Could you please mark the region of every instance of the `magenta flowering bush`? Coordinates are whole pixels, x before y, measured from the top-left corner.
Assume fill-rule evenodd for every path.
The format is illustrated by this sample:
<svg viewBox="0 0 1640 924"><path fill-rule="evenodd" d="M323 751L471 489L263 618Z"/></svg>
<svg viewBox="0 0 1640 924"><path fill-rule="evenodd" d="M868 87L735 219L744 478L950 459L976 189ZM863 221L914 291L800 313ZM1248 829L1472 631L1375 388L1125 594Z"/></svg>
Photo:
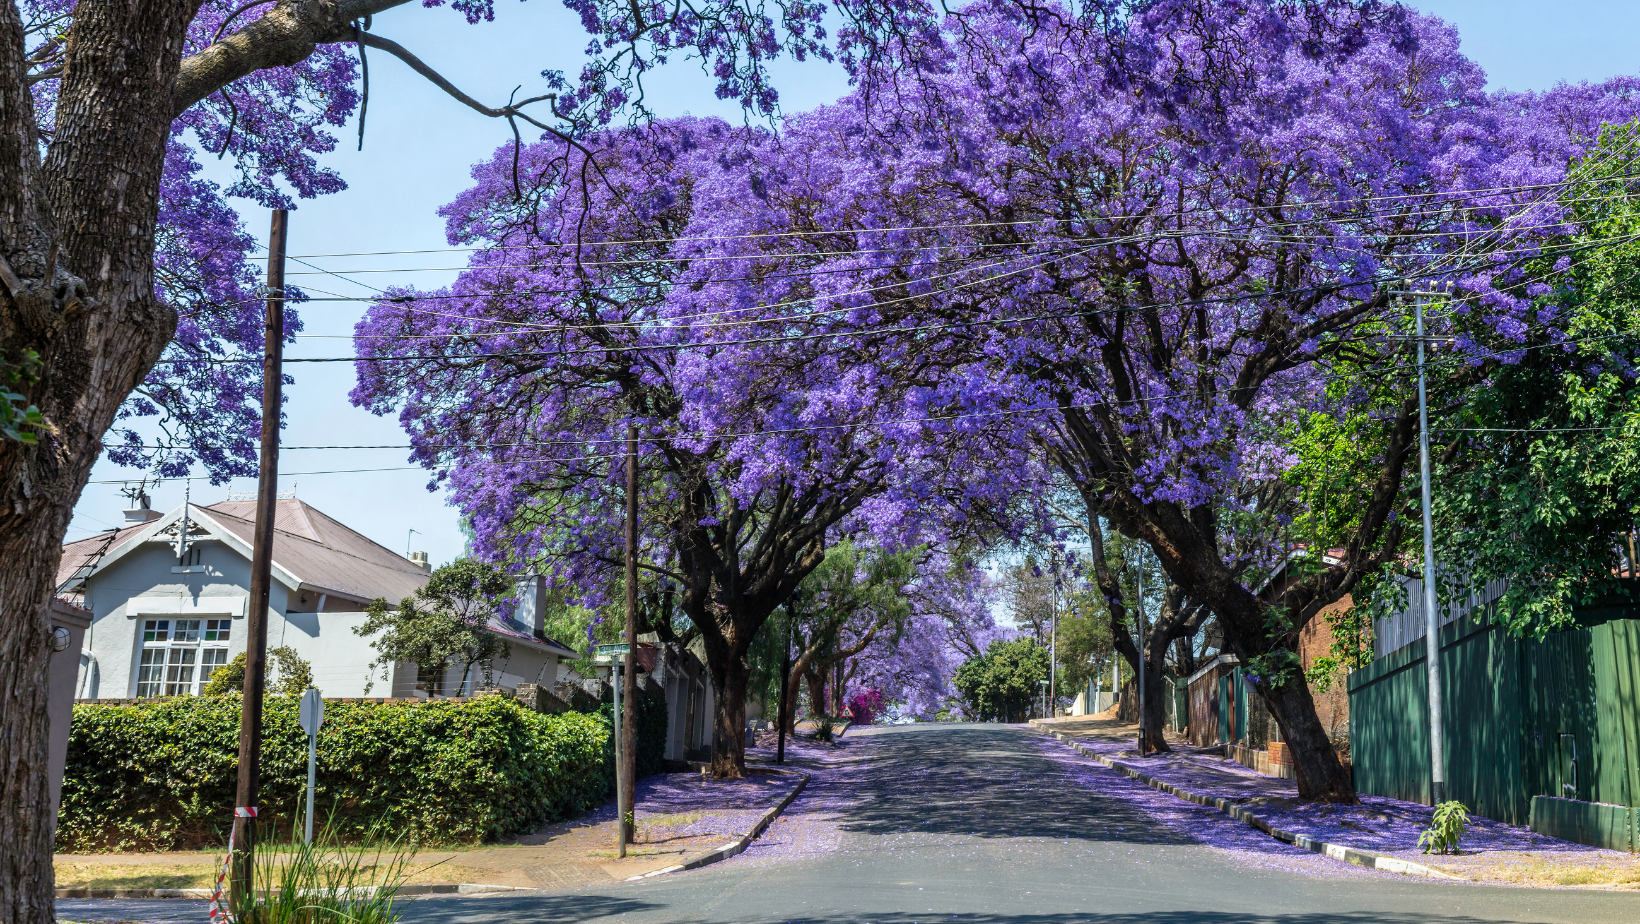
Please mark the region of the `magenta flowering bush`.
<svg viewBox="0 0 1640 924"><path fill-rule="evenodd" d="M874 688L867 687L856 691L849 696L846 702L851 714L852 724L868 725L874 723L877 716L882 712L885 702L883 692Z"/></svg>

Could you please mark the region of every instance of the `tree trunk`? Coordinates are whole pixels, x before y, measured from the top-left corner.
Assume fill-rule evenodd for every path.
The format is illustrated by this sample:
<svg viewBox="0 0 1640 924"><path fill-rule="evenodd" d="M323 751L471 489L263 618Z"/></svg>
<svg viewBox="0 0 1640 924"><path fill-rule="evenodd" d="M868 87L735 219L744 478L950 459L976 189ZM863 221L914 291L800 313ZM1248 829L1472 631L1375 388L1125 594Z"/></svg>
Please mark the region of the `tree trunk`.
<svg viewBox="0 0 1640 924"><path fill-rule="evenodd" d="M817 718L826 714L827 705L826 686L824 668L817 670L811 668L806 678L810 694L810 705L813 715Z"/></svg>
<svg viewBox="0 0 1640 924"><path fill-rule="evenodd" d="M164 144L171 122L171 91L181 58L183 33L198 4L173 0L132 0L126 3L82 2L76 6L50 150L43 163L28 89L24 83L23 38L16 5L0 3L0 260L0 358L15 364L30 350L42 359L38 381L15 389L40 408L52 428L34 446L0 438L0 776L0 921L51 921L54 915L52 841L47 777L49 605L68 522L118 408L158 358L175 329L175 314L154 299L152 257Z"/></svg>
<svg viewBox="0 0 1640 924"><path fill-rule="evenodd" d="M713 779L737 779L745 776L744 751L745 747L746 695L750 670L742 657L728 664L711 667L716 688L712 753L710 772Z"/></svg>
<svg viewBox="0 0 1640 924"><path fill-rule="evenodd" d="M1164 674L1165 656L1168 640L1161 637L1162 633L1156 631L1147 642L1143 703L1144 719L1142 725L1144 732L1141 751L1145 753L1162 753L1171 751L1164 734L1166 718L1166 698L1170 690Z"/></svg>
<svg viewBox="0 0 1640 924"><path fill-rule="evenodd" d="M1302 800L1355 805L1359 800L1351 779L1319 718L1308 686L1301 673L1273 690L1268 683L1258 683L1255 688L1276 720L1294 765L1299 796Z"/></svg>

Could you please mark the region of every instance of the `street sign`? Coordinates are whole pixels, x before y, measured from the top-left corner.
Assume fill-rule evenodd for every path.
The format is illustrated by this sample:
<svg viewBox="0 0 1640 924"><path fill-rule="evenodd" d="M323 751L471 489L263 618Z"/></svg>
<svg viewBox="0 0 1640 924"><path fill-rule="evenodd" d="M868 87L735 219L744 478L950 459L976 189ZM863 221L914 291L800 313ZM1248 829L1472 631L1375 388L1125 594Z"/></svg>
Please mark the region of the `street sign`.
<svg viewBox="0 0 1640 924"><path fill-rule="evenodd" d="M299 724L309 738L308 768L306 796L306 809L304 821L305 842L311 843L313 836L314 797L316 773L316 753L317 735L324 717L324 703L320 690L310 687L302 696L299 706Z"/></svg>
<svg viewBox="0 0 1640 924"><path fill-rule="evenodd" d="M320 691L315 688L309 688L302 696L299 707L299 723L304 732L311 737L316 735L322 723L324 714L324 704Z"/></svg>
<svg viewBox="0 0 1640 924"><path fill-rule="evenodd" d="M630 646L624 643L617 643L613 644L600 644L595 646L594 652L598 657L624 655L628 653Z"/></svg>

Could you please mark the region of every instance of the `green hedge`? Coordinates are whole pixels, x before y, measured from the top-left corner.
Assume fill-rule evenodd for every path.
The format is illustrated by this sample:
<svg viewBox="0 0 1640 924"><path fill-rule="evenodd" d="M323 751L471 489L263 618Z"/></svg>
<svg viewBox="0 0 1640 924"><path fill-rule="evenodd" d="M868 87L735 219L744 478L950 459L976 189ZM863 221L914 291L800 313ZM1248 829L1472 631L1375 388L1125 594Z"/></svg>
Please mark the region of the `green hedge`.
<svg viewBox="0 0 1640 924"><path fill-rule="evenodd" d="M413 703L328 702L318 748L317 815L333 817L344 834L360 835L379 823L387 834L427 843L480 841L517 834L599 805L611 793L613 767L608 717L579 714L539 715L500 697ZM238 697L186 697L131 704L75 706L57 837L59 851L183 849L224 843L233 805L240 712ZM266 702L262 765L262 812L265 823L286 831L294 822L306 777L306 738L298 726L296 700L273 698ZM641 711L640 773L657 765L665 727L664 698L659 705L659 737L654 734L655 707L648 701Z"/></svg>

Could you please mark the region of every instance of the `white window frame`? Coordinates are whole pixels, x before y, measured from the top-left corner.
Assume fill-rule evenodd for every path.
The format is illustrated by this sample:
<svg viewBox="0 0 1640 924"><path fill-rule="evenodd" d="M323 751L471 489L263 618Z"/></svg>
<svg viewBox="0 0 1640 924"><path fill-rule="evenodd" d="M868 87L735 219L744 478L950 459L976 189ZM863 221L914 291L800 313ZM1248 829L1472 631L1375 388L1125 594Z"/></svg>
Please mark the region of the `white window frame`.
<svg viewBox="0 0 1640 924"><path fill-rule="evenodd" d="M227 663L234 621L230 615L189 614L184 616L158 615L137 620L138 645L133 674L135 679L134 694L137 698L148 698L198 694L214 669Z"/></svg>

